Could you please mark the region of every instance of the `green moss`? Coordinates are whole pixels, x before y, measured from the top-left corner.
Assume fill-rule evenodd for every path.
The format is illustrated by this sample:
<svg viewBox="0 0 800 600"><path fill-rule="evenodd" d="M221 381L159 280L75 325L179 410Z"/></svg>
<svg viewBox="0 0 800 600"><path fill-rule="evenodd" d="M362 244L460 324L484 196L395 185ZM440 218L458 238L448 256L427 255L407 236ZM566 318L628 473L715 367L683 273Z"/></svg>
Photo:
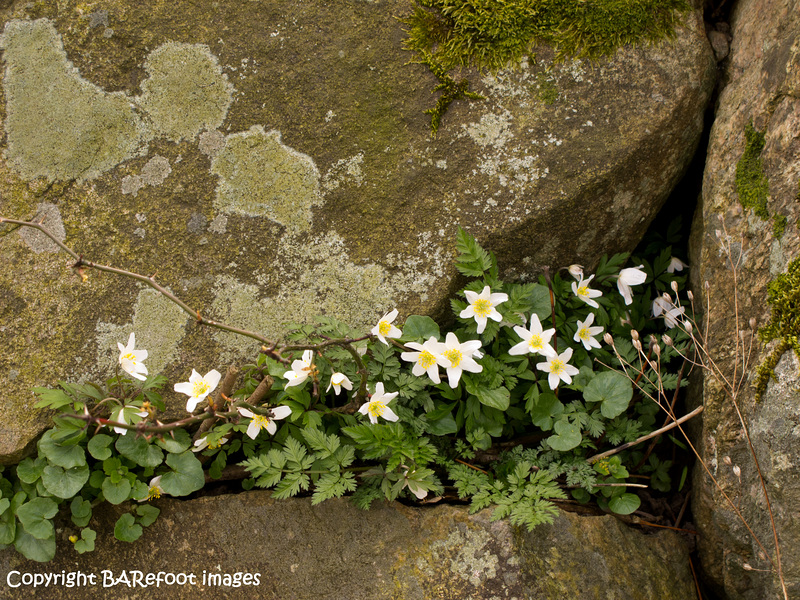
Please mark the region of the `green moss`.
<svg viewBox="0 0 800 600"><path fill-rule="evenodd" d="M559 92L553 80L544 73L539 73L537 76L537 80L535 94L538 99L543 103L547 105L553 105L558 100Z"/></svg>
<svg viewBox="0 0 800 600"><path fill-rule="evenodd" d="M464 78L457 82L447 74L446 70L434 60L428 52L421 52L421 62L427 65L440 82L433 91L443 91L435 107L424 112L431 115L431 126L433 137L437 133L442 117L452 103L457 100L464 99L482 100L486 98L478 93L469 91L469 81Z"/></svg>
<svg viewBox="0 0 800 600"><path fill-rule="evenodd" d="M756 398L760 399L766 389L769 379L773 376L774 368L784 353L792 347L800 359L800 344L798 340L800 336L800 258L792 261L788 266L786 272L779 275L769 284L767 300L771 308L770 319L767 325L760 330L759 334L762 341L766 343L772 340L779 339L779 343L757 369L756 390Z"/></svg>
<svg viewBox="0 0 800 600"><path fill-rule="evenodd" d="M764 174L761 153L765 144L765 133L755 130L751 121L745 128L745 149L737 164L735 182L740 202L744 208L749 208L758 216L765 220L769 218L769 213L767 206L769 191L768 181Z"/></svg>
<svg viewBox="0 0 800 600"><path fill-rule="evenodd" d="M137 101L149 113L156 131L172 141L193 138L205 129L212 130L221 126L232 100L233 87L221 70L216 58L205 45L170 42L161 46L150 54L144 64L149 76L142 84L143 95Z"/></svg>
<svg viewBox="0 0 800 600"><path fill-rule="evenodd" d="M780 239L783 237L788 221L787 217L783 215L777 214L773 216L773 234L776 239Z"/></svg>

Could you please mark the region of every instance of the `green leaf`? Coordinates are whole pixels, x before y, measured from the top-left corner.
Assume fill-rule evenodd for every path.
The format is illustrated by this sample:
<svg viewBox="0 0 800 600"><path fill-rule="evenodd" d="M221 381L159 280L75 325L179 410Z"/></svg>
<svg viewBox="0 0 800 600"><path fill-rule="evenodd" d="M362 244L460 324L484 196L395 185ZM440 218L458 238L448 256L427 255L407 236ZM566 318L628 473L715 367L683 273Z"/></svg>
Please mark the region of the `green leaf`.
<svg viewBox="0 0 800 600"><path fill-rule="evenodd" d="M138 521L144 528L150 525L158 518L161 510L154 506L145 504L146 505L140 505L136 507L136 512L139 516Z"/></svg>
<svg viewBox="0 0 800 600"><path fill-rule="evenodd" d="M529 400L526 404L526 408L530 414L533 424L544 431L548 431L552 429L553 423L553 418L563 413L565 407L553 393L540 393L534 403ZM530 388L538 393L538 386L535 385ZM537 396L535 392L532 396Z"/></svg>
<svg viewBox="0 0 800 600"><path fill-rule="evenodd" d="M88 480L90 475L90 471L89 466L85 465L67 469L57 466L49 465L45 468L42 474L42 482L46 490L51 494L59 498L69 499L73 497L81 490Z"/></svg>
<svg viewBox="0 0 800 600"><path fill-rule="evenodd" d="M606 371L593 378L583 391L583 396L586 401L596 403L601 401L600 409L603 416L609 419L613 419L621 414L627 409L633 394L633 390L631 382L626 376L616 371Z"/></svg>
<svg viewBox="0 0 800 600"><path fill-rule="evenodd" d="M87 449L92 457L98 460L105 460L111 456L111 451L108 446L113 442L113 438L111 436L104 434L96 434L88 441Z"/></svg>
<svg viewBox="0 0 800 600"><path fill-rule="evenodd" d="M41 476L44 469L47 464L47 460L43 457L37 457L35 460L31 458L27 458L18 464L16 468L17 475L21 481L30 484L34 484Z"/></svg>
<svg viewBox="0 0 800 600"><path fill-rule="evenodd" d="M118 451L125 457L139 465L145 467L157 467L163 462L163 453L160 448L148 442L145 438L132 435L122 435L117 440L115 446Z"/></svg>
<svg viewBox="0 0 800 600"><path fill-rule="evenodd" d="M96 532L88 527L81 530L81 539L77 540L74 545L75 550L80 554L87 552L94 551L95 548Z"/></svg>
<svg viewBox="0 0 800 600"><path fill-rule="evenodd" d="M162 439L157 439L156 444L168 452L174 454L178 454L188 449L192 446L192 439L188 432L184 428L171 431L174 437L166 436Z"/></svg>
<svg viewBox="0 0 800 600"><path fill-rule="evenodd" d="M56 549L55 535L45 539L37 539L22 528L17 528L16 535L14 542L16 550L21 554L27 558L39 562L48 562L54 558Z"/></svg>
<svg viewBox="0 0 800 600"><path fill-rule="evenodd" d="M184 496L192 493L204 487L205 479L202 466L196 456L190 451L179 454L167 454L166 463L172 470L162 476L161 486L165 493L174 496Z"/></svg>
<svg viewBox="0 0 800 600"><path fill-rule="evenodd" d="M637 495L630 493L625 493L621 495L611 498L608 503L609 507L614 513L624 515L630 514L639 508L641 501Z"/></svg>
<svg viewBox="0 0 800 600"><path fill-rule="evenodd" d="M52 500L48 498L34 498L19 507L16 512L17 517L27 532L34 537L41 540L51 538L54 534L54 527L51 519L58 513L58 505Z"/></svg>
<svg viewBox="0 0 800 600"><path fill-rule="evenodd" d="M459 428L454 418L451 413L447 413L445 416L434 421L429 420L426 426L426 431L431 434L437 436L443 436L457 433ZM425 416L429 418L429 414Z"/></svg>
<svg viewBox="0 0 800 600"><path fill-rule="evenodd" d="M403 327L403 331L402 340L416 340L425 341L432 336L438 340L441 336L438 324L431 318L427 316L412 315L407 318Z"/></svg>
<svg viewBox="0 0 800 600"><path fill-rule="evenodd" d="M490 269L492 265L491 257L488 252L483 249L474 238L459 227L457 234L456 247L459 253L456 259L456 268L463 274L469 277L483 277L484 273Z"/></svg>
<svg viewBox="0 0 800 600"><path fill-rule="evenodd" d="M114 530L115 537L121 541L132 542L139 538L142 535L143 531L142 527L136 523L134 517L129 513L125 513L116 522Z"/></svg>
<svg viewBox="0 0 800 600"><path fill-rule="evenodd" d="M73 445L61 444L52 438L59 433L56 429L51 429L46 432L38 442L38 447L40 454L45 456L49 461L55 465L68 469L86 465L85 451L80 447Z"/></svg>
<svg viewBox="0 0 800 600"><path fill-rule="evenodd" d="M501 387L493 389L488 389L480 385L476 390L476 395L481 404L504 411L509 407L510 401L510 393L508 389L504 387Z"/></svg>
<svg viewBox="0 0 800 600"><path fill-rule="evenodd" d="M91 502L84 500L80 497L76 495L71 502L70 507L72 518L72 522L79 527L85 527L91 519L92 511Z"/></svg>
<svg viewBox="0 0 800 600"><path fill-rule="evenodd" d="M72 403L73 399L63 391L60 389L52 389L40 387L33 388L33 392L39 396L40 400L34 404L34 408L42 408L59 409Z"/></svg>
<svg viewBox="0 0 800 600"><path fill-rule="evenodd" d="M553 450L564 452L568 451L578 446L582 440L581 430L579 426L571 422L567 418L563 418L555 423L554 428L555 434L546 439L548 444Z"/></svg>
<svg viewBox="0 0 800 600"><path fill-rule="evenodd" d="M114 482L111 477L107 477L103 482L101 489L106 500L112 504L119 504L129 498L132 487L130 481L126 478L122 478L118 481Z"/></svg>

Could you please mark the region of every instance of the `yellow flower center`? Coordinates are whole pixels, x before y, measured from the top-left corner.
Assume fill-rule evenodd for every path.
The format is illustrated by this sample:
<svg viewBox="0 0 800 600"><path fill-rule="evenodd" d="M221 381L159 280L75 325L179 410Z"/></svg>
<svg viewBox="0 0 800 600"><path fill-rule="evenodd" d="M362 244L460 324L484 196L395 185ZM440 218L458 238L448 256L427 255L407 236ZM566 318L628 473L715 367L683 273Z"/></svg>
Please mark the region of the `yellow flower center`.
<svg viewBox="0 0 800 600"><path fill-rule="evenodd" d="M437 362L435 356L428 351L424 350L420 352L418 359L418 363L422 368L427 369Z"/></svg>
<svg viewBox="0 0 800 600"><path fill-rule="evenodd" d="M542 338L538 334L533 334L529 341L529 346L533 349L538 349L542 348L543 344Z"/></svg>
<svg viewBox="0 0 800 600"><path fill-rule="evenodd" d="M129 353L122 356L121 359L124 360L126 359L130 361L135 365L136 361L135 357L133 353Z"/></svg>
<svg viewBox="0 0 800 600"><path fill-rule="evenodd" d="M376 418L382 416L383 413L386 407L382 402L378 401L371 401L368 405L368 411L370 415Z"/></svg>
<svg viewBox="0 0 800 600"><path fill-rule="evenodd" d="M149 488L147 500L149 501L150 500L160 498L161 494L161 489L156 485L154 485Z"/></svg>
<svg viewBox="0 0 800 600"><path fill-rule="evenodd" d="M378 330L380 334L384 336L388 335L391 329L391 325L389 322L385 321L380 321L378 325Z"/></svg>
<svg viewBox="0 0 800 600"><path fill-rule="evenodd" d="M580 329L578 333L580 338L584 340L588 340L591 337L588 328L584 327L585 328Z"/></svg>
<svg viewBox="0 0 800 600"><path fill-rule="evenodd" d="M443 353L443 356L450 360L453 368L458 367L463 358L462 352L458 349L450 349Z"/></svg>
<svg viewBox="0 0 800 600"><path fill-rule="evenodd" d="M195 381L192 388L193 392L192 393L194 397L198 397L204 394L208 391L210 386L205 380L201 379L202 380Z"/></svg>
<svg viewBox="0 0 800 600"><path fill-rule="evenodd" d="M483 317L487 317L492 311L493 306L490 300L481 298L477 298L473 305L473 309L476 315Z"/></svg>
<svg viewBox="0 0 800 600"><path fill-rule="evenodd" d="M564 369L565 365L561 360L556 358L551 361L550 366L550 372L556 374L560 374Z"/></svg>
<svg viewBox="0 0 800 600"><path fill-rule="evenodd" d="M265 417L266 416L256 414L251 420L261 429L266 428L269 424L269 418Z"/></svg>
<svg viewBox="0 0 800 600"><path fill-rule="evenodd" d="M582 296L588 296L589 292L589 290L588 286L582 286L577 289L577 295Z"/></svg>

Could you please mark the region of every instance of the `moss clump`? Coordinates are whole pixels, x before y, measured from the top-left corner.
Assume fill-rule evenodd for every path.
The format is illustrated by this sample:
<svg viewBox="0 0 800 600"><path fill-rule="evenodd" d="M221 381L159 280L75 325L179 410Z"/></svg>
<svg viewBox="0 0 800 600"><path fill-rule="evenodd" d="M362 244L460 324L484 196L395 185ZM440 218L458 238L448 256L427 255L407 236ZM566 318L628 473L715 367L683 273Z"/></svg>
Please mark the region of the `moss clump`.
<svg viewBox="0 0 800 600"><path fill-rule="evenodd" d="M406 47L416 52L428 51L446 69L473 64L479 68L498 69L517 61L537 43L546 43L555 47L560 57L575 56L594 58L611 53L623 45L645 41L654 41L673 34L680 13L690 10L690 4L684 0L416 0L414 14L403 21L409 26Z"/></svg>
<svg viewBox="0 0 800 600"><path fill-rule="evenodd" d="M429 66L432 72L440 82L434 89L433 92L440 91L444 92L439 98L435 107L424 112L431 115L431 123L432 135L435 136L438 130L442 117L452 103L453 102L460 99L466 99L481 100L486 98L478 93L469 91L469 81L464 78L457 82L453 78L448 75L446 70L433 60L427 52L423 52L421 62Z"/></svg>
<svg viewBox="0 0 800 600"><path fill-rule="evenodd" d="M783 215L777 214L773 216L773 234L776 239L780 239L783 237L788 221L787 217Z"/></svg>
<svg viewBox="0 0 800 600"><path fill-rule="evenodd" d="M766 220L770 216L767 207L767 203L769 192L768 182L763 170L761 154L765 144L765 133L755 130L751 121L745 128L745 149L737 164L735 182L740 202L744 208L749 208L759 217Z"/></svg>
<svg viewBox="0 0 800 600"><path fill-rule="evenodd" d="M771 308L770 322L759 331L760 339L765 343L778 338L780 343L761 364L757 370L757 378L755 384L757 401L763 395L770 377L774 376L774 369L783 354L792 347L800 359L800 344L798 340L800 336L800 259L795 259L789 264L786 272L779 275L769 284L767 300Z"/></svg>

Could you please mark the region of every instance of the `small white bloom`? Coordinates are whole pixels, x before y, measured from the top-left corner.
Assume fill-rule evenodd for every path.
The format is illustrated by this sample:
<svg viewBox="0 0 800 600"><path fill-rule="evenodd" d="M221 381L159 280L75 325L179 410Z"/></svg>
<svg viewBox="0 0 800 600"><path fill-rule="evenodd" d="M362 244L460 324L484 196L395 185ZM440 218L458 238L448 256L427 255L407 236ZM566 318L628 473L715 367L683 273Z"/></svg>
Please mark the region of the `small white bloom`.
<svg viewBox="0 0 800 600"><path fill-rule="evenodd" d="M140 380L144 381L148 373L147 368L141 363L147 358L148 354L147 350L135 350L135 335L133 331L129 337L128 345L124 347L121 343L117 343L120 352L119 361L120 367L131 376Z"/></svg>
<svg viewBox="0 0 800 600"><path fill-rule="evenodd" d="M576 280L580 281L583 276L583 266L578 264L574 264L569 266L568 271Z"/></svg>
<svg viewBox="0 0 800 600"><path fill-rule="evenodd" d="M678 325L678 318L682 316L685 312L685 307L677 307L671 300L667 300L664 296L659 296L654 301L652 305L652 313L655 318L663 315L667 327L670 329Z"/></svg>
<svg viewBox="0 0 800 600"><path fill-rule="evenodd" d="M482 371L483 367L475 362L474 358L481 358L482 354L479 349L482 345L480 340L471 340L460 344L457 337L454 333L448 332L444 345L445 347L438 359L439 364L446 369L448 377L448 382L451 388L455 389L458 385L462 371L477 373Z"/></svg>
<svg viewBox="0 0 800 600"><path fill-rule="evenodd" d="M632 302L632 292L630 286L637 285L644 283L647 277L646 273L642 271L644 265L640 265L637 267L622 269L618 277L617 282L618 290L623 297L626 305L630 305Z"/></svg>
<svg viewBox="0 0 800 600"><path fill-rule="evenodd" d="M416 470L412 471L405 467L403 488L408 487L409 491L419 500L423 500L428 494L428 491L423 488L417 481L409 478L409 476L414 474Z"/></svg>
<svg viewBox="0 0 800 600"><path fill-rule="evenodd" d="M688 265L676 257L671 257L670 263L666 270L670 273L673 273L677 271L681 271L688 266Z"/></svg>
<svg viewBox="0 0 800 600"><path fill-rule="evenodd" d="M600 326L590 327L594 321L594 313L590 313L585 321L577 320L577 330L573 338L575 342L582 342L587 351L592 349L590 348L600 348L601 346L599 342L594 336L598 335L603 332L604 327Z"/></svg>
<svg viewBox="0 0 800 600"><path fill-rule="evenodd" d="M377 324L371 331L373 335L377 336L380 341L387 345L389 345L385 338L398 338L402 336L402 331L392 324L398 315L398 310L394 309L382 317Z"/></svg>
<svg viewBox="0 0 800 600"><path fill-rule="evenodd" d="M294 360L292 363L292 370L284 372L283 377L288 380L285 386L285 390L292 386L296 386L305 382L312 370L313 350L305 350L301 360Z"/></svg>
<svg viewBox="0 0 800 600"><path fill-rule="evenodd" d="M246 433L251 439L255 439L263 428L272 436L277 430L277 426L274 421L286 418L291 414L291 408L287 406L279 406L270 410L270 416L256 414L249 410L244 408L237 408L238 412L243 416L251 419L247 429Z"/></svg>
<svg viewBox="0 0 800 600"><path fill-rule="evenodd" d="M193 413L199 403L203 401L217 386L221 378L221 374L217 371L212 369L206 375L201 377L199 373L193 369L188 382L182 382L174 385L174 391L178 393L185 394L189 396L186 407L187 412Z"/></svg>
<svg viewBox="0 0 800 600"><path fill-rule="evenodd" d="M141 419L132 420L133 416L137 416L143 418L148 416L148 413L135 406L122 406L112 411L110 420L120 423L125 424L129 423L133 424L139 421ZM127 435L128 429L122 427L114 426L113 428L115 432L122 435Z"/></svg>
<svg viewBox="0 0 800 600"><path fill-rule="evenodd" d="M504 293L491 293L490 286L485 286L480 294L470 291L464 291L470 306L461 311L460 318L468 318L473 317L478 325L477 332L479 334L483 333L487 323L487 319L491 319L498 322L502 320L500 313L496 310L495 306L508 300L508 295Z"/></svg>
<svg viewBox="0 0 800 600"><path fill-rule="evenodd" d="M437 384L440 382L438 358L446 348L445 344L441 343L434 337L430 337L427 341L422 344L410 342L405 345L418 351L416 352L405 352L401 353L401 358L406 361L415 363L412 369L412 373L418 377L426 373L433 382Z"/></svg>
<svg viewBox="0 0 800 600"><path fill-rule="evenodd" d="M571 287L574 294L584 302L590 306L598 309L599 305L593 298L599 297L603 295L601 291L592 289L589 288L589 284L594 277L594 274L584 280L582 276L577 283L572 281Z"/></svg>
<svg viewBox="0 0 800 600"><path fill-rule="evenodd" d="M331 380L325 392L330 391L332 386L337 396L341 392L341 388L343 387L348 390L352 390L352 383L347 376L342 373L338 372L334 372L331 376Z"/></svg>
<svg viewBox="0 0 800 600"><path fill-rule="evenodd" d="M153 477L149 483L148 488L148 495L138 500L140 502L148 501L159 498L164 492L163 488L160 486L161 476Z"/></svg>
<svg viewBox="0 0 800 600"><path fill-rule="evenodd" d="M521 355L527 353L537 353L548 356L555 356L556 354L549 342L555 333L554 327L544 331L537 314L533 313L531 316L530 329L515 325L514 330L523 340L514 346L509 350L509 355Z"/></svg>
<svg viewBox="0 0 800 600"><path fill-rule="evenodd" d="M368 415L371 423L376 424L380 416L388 421L398 421L399 417L386 405L400 393L398 392L386 393L382 381L376 384L375 392L369 400L359 408L359 413Z"/></svg>
<svg viewBox="0 0 800 600"><path fill-rule="evenodd" d="M548 380L549 386L553 391L558 387L560 380L567 384L572 382L571 376L579 374L579 370L575 367L568 364L573 352L572 348L567 348L562 354L548 358L547 362L537 363L537 368L541 370L549 373Z"/></svg>
<svg viewBox="0 0 800 600"><path fill-rule="evenodd" d="M194 441L195 448L192 449L193 452L199 452L203 450L207 447L211 449L215 449L222 445L228 441L228 437L223 437L219 439L217 443L209 445L208 440L208 436L206 436Z"/></svg>

